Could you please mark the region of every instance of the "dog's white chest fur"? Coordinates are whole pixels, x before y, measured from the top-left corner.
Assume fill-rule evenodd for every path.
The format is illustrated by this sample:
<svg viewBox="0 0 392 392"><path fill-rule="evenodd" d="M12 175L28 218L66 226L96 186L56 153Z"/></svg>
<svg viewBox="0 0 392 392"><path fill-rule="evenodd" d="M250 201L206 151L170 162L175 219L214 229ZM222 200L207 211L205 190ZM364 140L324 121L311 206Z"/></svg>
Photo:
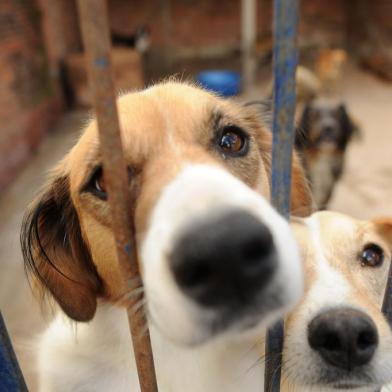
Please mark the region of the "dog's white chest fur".
<svg viewBox="0 0 392 392"><path fill-rule="evenodd" d="M63 317L58 317L44 334L39 345L40 390L44 392L87 391L139 391L135 365L125 311L106 305L101 305L91 323L78 325L77 329ZM250 339L246 343L227 340L208 344L194 349L178 347L169 342L152 327L151 332L160 392L175 392L179 391L196 392L214 392L219 391L234 392L239 391L244 392L262 390L264 369L260 359L262 352Z"/></svg>

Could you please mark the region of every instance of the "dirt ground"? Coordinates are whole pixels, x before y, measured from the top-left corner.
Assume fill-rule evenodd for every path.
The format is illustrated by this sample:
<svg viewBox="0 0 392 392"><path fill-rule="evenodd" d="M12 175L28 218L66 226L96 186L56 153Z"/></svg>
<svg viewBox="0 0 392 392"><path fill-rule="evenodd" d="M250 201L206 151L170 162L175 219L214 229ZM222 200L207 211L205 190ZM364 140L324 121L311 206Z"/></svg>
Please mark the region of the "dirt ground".
<svg viewBox="0 0 392 392"><path fill-rule="evenodd" d="M74 142L80 130L84 115L80 113L72 113L65 116L55 130L50 134L26 167L11 186L0 198L0 264L1 268L0 281L0 308L4 316L23 370L31 390L35 390L34 353L34 338L42 329L49 317L43 318L38 306L32 297L24 274L19 243L19 229L24 210L44 180L46 173L64 154ZM362 138L352 143L348 152L346 169L330 204L330 208L347 213L359 218L368 218L384 215L392 215L392 85L385 84L372 76L351 67L343 83L343 99L362 129Z"/></svg>

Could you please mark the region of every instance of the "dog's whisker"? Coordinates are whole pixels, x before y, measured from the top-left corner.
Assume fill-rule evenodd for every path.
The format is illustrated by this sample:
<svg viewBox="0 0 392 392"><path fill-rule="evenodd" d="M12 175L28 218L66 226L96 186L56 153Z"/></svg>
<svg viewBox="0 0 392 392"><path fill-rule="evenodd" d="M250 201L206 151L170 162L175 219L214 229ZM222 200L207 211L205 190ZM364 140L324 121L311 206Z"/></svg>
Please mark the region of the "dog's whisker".
<svg viewBox="0 0 392 392"><path fill-rule="evenodd" d="M125 294L124 295L124 299L128 299L132 298L136 296L138 296L144 293L144 287L142 286L137 288L136 288L129 292Z"/></svg>
<svg viewBox="0 0 392 392"><path fill-rule="evenodd" d="M143 309L143 308L147 302L145 298L143 296L143 298L136 302L137 303L132 304L128 307L127 308L131 313L132 314L136 314L139 310Z"/></svg>
<svg viewBox="0 0 392 392"><path fill-rule="evenodd" d="M144 286L140 286L140 285L128 290L125 290L125 292L115 297L113 300L115 303L120 304L136 296L141 295L144 293Z"/></svg>
<svg viewBox="0 0 392 392"><path fill-rule="evenodd" d="M149 325L147 320L145 324L141 329L139 335L139 337L143 337L147 332L149 329Z"/></svg>
<svg viewBox="0 0 392 392"><path fill-rule="evenodd" d="M132 278L127 278L126 281L126 285L128 289L133 289L135 285L140 286L142 284L142 280L141 276L136 276Z"/></svg>

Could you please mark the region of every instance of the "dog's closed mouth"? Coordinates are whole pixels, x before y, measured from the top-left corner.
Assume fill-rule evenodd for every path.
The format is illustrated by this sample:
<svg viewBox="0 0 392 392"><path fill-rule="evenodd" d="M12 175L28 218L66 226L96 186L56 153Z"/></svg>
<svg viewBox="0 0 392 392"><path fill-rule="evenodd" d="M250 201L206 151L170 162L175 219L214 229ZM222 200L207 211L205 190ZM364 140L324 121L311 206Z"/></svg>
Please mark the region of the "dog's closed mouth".
<svg viewBox="0 0 392 392"><path fill-rule="evenodd" d="M377 390L377 385L373 383L368 380L368 381L363 380L362 383L359 379L355 378L357 379L342 381L336 382L332 384L332 388L338 390Z"/></svg>
<svg viewBox="0 0 392 392"><path fill-rule="evenodd" d="M336 390L350 390L373 391L377 390L377 384L373 378L365 372L365 370L358 369L357 371L348 371L325 375L316 383L311 386L316 390L326 388Z"/></svg>
<svg viewBox="0 0 392 392"><path fill-rule="evenodd" d="M263 316L274 308L282 303L282 299L278 295L274 295L268 287L266 290L260 290L259 299L249 304L241 306L237 303L234 307L227 307L223 309L215 311L215 318L211 325L211 335L213 336L227 330L236 330L245 332L252 330L260 325Z"/></svg>
<svg viewBox="0 0 392 392"><path fill-rule="evenodd" d="M343 383L341 384L337 384L333 386L334 389L343 390L349 390L361 388L365 385L354 384L348 383Z"/></svg>

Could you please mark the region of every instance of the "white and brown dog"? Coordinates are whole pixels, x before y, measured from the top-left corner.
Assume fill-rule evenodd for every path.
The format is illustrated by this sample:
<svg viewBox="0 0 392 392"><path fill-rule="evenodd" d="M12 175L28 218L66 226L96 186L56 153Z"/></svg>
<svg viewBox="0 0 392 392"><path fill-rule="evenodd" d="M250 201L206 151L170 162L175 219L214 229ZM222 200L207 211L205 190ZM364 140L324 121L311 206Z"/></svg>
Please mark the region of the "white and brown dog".
<svg viewBox="0 0 392 392"><path fill-rule="evenodd" d="M392 219L379 219L371 221L358 221L342 214L325 211L317 213L304 220L294 219L292 225L302 251L305 273L305 294L302 300L290 314L285 322L286 332L283 359L282 391L302 392L348 390L373 392L392 381L392 332L381 311L382 303L392 256Z"/></svg>
<svg viewBox="0 0 392 392"><path fill-rule="evenodd" d="M255 109L224 100L191 85L169 82L120 97L118 104L125 158L129 168L129 187L134 203L134 220L144 286L145 309L148 314L160 392L254 391L263 389L263 372L258 368L250 369L260 356L260 348L255 346L250 330L258 332L297 301L302 293L302 277L299 253L289 226L269 205L270 186L271 134ZM22 229L22 245L27 268L37 277L43 288L51 294L69 318L60 312L39 341L38 362L41 391L139 391L123 298L138 292L132 281L126 284L117 267L113 234L100 153L96 121L92 119L75 146L53 172L51 179L29 210ZM309 213L311 202L307 186L298 158L293 158L292 211L304 214ZM78 321L77 328L68 319Z"/></svg>

